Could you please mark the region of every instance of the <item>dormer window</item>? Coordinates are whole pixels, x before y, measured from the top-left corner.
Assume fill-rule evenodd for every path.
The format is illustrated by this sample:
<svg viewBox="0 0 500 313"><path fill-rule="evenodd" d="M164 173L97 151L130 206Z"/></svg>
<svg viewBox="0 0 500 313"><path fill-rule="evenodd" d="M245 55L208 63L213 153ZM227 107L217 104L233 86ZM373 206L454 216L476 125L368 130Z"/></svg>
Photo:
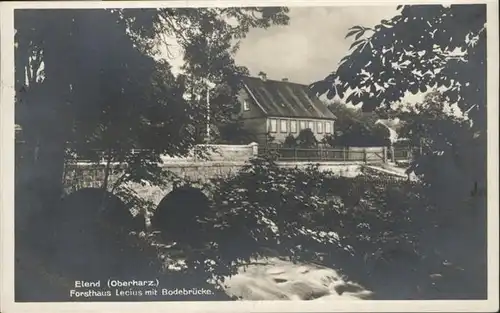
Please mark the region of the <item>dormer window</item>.
<svg viewBox="0 0 500 313"><path fill-rule="evenodd" d="M245 100L243 102L243 110L245 111L249 111L250 109L248 102Z"/></svg>

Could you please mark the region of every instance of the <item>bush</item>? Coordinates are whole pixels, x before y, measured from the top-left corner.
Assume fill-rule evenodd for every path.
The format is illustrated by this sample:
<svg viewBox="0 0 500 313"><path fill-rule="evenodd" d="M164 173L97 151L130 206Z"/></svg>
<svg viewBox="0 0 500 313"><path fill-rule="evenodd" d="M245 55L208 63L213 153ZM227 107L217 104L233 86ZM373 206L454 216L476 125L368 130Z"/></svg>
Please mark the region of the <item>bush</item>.
<svg viewBox="0 0 500 313"><path fill-rule="evenodd" d="M397 180L387 176L376 175L366 170L363 175L355 178L341 178L327 172L321 172L315 165L305 169L286 169L277 167L272 159L260 158L253 161L232 178L213 180L210 190L213 196L212 213L208 219L206 239L214 244L215 250L210 252L218 267L212 272L222 276L234 273L240 262L247 262L255 257L268 255L270 252L293 261L318 262L328 266L335 266L345 275L376 291L388 288L384 284L392 283L411 290L414 298L421 298L443 296L443 291L437 293L436 284L432 279L445 275L442 266L445 257L436 253L432 242L425 241L425 236L441 224L438 212L423 196L425 187L415 182ZM447 274L450 278L458 273L452 271ZM392 298L390 293L384 297Z"/></svg>
<svg viewBox="0 0 500 313"><path fill-rule="evenodd" d="M424 196L428 187L416 182L399 180L364 169L362 175L354 178L336 177L333 173L320 171L316 165L301 169L279 168L270 157L261 157L253 160L234 176L214 179L205 186L206 190L211 196L210 208L199 226L203 233L199 238L203 240L195 250L183 245L179 246L184 262L181 272L194 274L207 280L223 281L225 277L234 274L239 267L257 257L273 255L293 261L316 262L335 268L350 279L358 282L377 293L379 298L394 299L394 291L408 290L402 298L415 299L466 297L472 294L459 281L466 278L450 258L453 249L443 250L443 242L437 239L450 216L437 209ZM175 258L172 252L164 252L171 259Z"/></svg>
<svg viewBox="0 0 500 313"><path fill-rule="evenodd" d="M296 139L297 145L300 147L304 148L308 148L315 147L316 146L318 142L312 130L308 128L307 128L300 131Z"/></svg>
<svg viewBox="0 0 500 313"><path fill-rule="evenodd" d="M293 148L297 146L297 141L295 137L291 134L289 134L285 139L283 143L283 146L287 148Z"/></svg>

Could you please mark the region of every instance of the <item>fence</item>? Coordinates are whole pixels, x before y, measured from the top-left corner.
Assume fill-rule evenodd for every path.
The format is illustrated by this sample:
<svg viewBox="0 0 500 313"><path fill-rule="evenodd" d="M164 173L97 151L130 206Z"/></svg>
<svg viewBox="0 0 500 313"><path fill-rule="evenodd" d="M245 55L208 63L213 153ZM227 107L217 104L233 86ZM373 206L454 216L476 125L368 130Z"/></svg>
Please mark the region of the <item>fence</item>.
<svg viewBox="0 0 500 313"><path fill-rule="evenodd" d="M422 154L422 152L420 148L416 147L417 148L405 147L395 147L393 150L393 156L391 151L389 149L389 160L393 160L391 161L396 162L403 163L410 162L417 156Z"/></svg>
<svg viewBox="0 0 500 313"><path fill-rule="evenodd" d="M276 156L278 161L295 161L299 162L330 161L356 161L368 163L385 163L389 161L396 162L410 162L416 154L414 149L407 147L399 147L392 149L385 147L342 147L334 148L322 145L318 145L317 147L307 148L294 147L290 148L274 144L259 149L259 154L272 154Z"/></svg>
<svg viewBox="0 0 500 313"><path fill-rule="evenodd" d="M356 147L328 148L319 146L315 148L297 148L275 147L267 147L259 149L259 153L264 154L270 153L275 155L279 161L310 161L357 161L369 163L378 163L387 162L387 148L383 147L370 147L364 148Z"/></svg>
<svg viewBox="0 0 500 313"><path fill-rule="evenodd" d="M394 155L393 159L396 161L406 161L410 159L411 158L411 154L409 149L399 148L395 148L394 151Z"/></svg>
<svg viewBox="0 0 500 313"><path fill-rule="evenodd" d="M212 144L203 144L195 145L186 155L180 156L170 156L165 154L160 156L163 162L173 162L177 161L190 162L195 162L207 160L212 161L246 161L257 155L258 147L258 143L251 143L247 145L234 145ZM73 161L84 162L91 162L106 163L106 151L101 149L97 149L88 151L87 156L77 155L75 154L70 157ZM138 155L142 153L148 154L152 150L144 149L131 149L129 154Z"/></svg>
<svg viewBox="0 0 500 313"><path fill-rule="evenodd" d="M278 161L295 161L299 162L330 161L356 161L370 163L385 163L389 161L403 163L409 162L417 155L422 153L418 148L402 147L395 147L392 149L385 147L339 147L333 148L326 145L320 145L311 148L285 147L279 144L270 144L264 147L259 147L255 142L248 145L198 145L188 156L176 157L162 156L163 162L170 162L179 160L186 161L201 161L205 159L198 159L196 151L199 149L203 150L208 149L206 155L210 161L236 161L247 160L258 154L266 154L271 153L277 156ZM105 164L104 151L95 150L94 153L94 162L98 161ZM21 143L16 143L16 161L22 157L24 145ZM85 162L91 162L90 158L74 155L72 161ZM139 154L148 150L133 149L131 154Z"/></svg>

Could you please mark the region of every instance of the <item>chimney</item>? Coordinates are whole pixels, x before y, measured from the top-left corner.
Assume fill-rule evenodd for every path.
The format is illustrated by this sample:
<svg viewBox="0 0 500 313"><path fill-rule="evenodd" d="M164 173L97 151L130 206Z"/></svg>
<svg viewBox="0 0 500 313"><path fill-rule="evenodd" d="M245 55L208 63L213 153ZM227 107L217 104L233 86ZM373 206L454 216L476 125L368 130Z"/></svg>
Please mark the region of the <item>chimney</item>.
<svg viewBox="0 0 500 313"><path fill-rule="evenodd" d="M266 81L267 79L267 74L261 71L258 73L258 75L262 81Z"/></svg>
<svg viewBox="0 0 500 313"><path fill-rule="evenodd" d="M283 83L284 82L288 82L289 81L288 78L282 78Z"/></svg>

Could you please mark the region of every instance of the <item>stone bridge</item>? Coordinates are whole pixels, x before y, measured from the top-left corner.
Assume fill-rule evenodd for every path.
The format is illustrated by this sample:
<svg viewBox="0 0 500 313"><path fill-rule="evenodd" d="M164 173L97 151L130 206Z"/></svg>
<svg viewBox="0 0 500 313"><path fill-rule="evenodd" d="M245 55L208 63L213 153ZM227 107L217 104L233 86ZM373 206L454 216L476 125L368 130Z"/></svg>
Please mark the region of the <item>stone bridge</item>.
<svg viewBox="0 0 500 313"><path fill-rule="evenodd" d="M252 158L258 155L257 144L253 143L249 145L216 145L214 151L209 154L209 160L200 160L193 156L189 156L185 158L178 158L164 157L161 167L165 170L184 180L192 181L194 187L201 187L202 184L209 182L210 179L227 177L236 174ZM105 164L93 164L80 162L66 166L65 179L66 193L68 194L83 188L96 187L101 187L104 179ZM331 171L341 176L353 177L359 174L363 162L347 161L349 162L278 162L279 166L292 168L299 167L305 167L311 164L318 164L320 170ZM136 183L128 185L142 198L151 201L154 205L158 205L162 199L172 191L174 187L174 180L171 184L163 188L147 185L143 185ZM110 176L109 181L109 186L112 186L120 174Z"/></svg>

